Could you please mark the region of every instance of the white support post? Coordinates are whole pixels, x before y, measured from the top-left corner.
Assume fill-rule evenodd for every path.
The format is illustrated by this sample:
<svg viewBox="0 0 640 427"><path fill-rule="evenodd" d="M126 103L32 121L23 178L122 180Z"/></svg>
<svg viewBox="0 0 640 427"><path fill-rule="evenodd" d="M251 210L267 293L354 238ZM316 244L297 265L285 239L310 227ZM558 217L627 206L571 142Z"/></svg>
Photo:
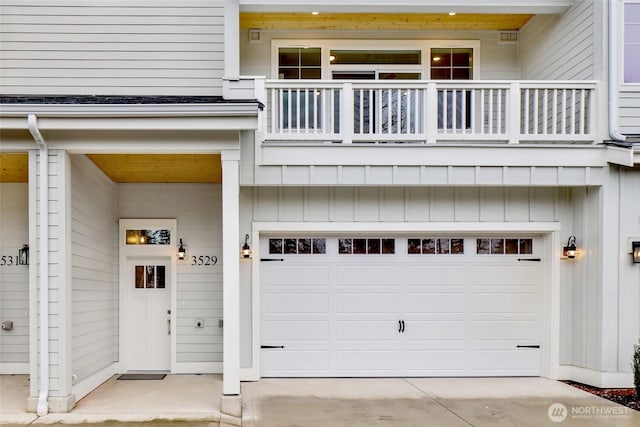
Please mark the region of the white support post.
<svg viewBox="0 0 640 427"><path fill-rule="evenodd" d="M427 85L424 110L425 116L425 123L426 143L431 144L435 144L437 139L438 113L438 96L436 83L430 81Z"/></svg>
<svg viewBox="0 0 640 427"><path fill-rule="evenodd" d="M240 246L239 215L239 170L240 150L223 150L222 155L222 210L223 238L223 311L224 315L223 332L223 395L240 395L240 357L239 274Z"/></svg>
<svg viewBox="0 0 640 427"><path fill-rule="evenodd" d="M520 139L520 126L521 128L520 111L521 100L520 85L517 81L510 84L509 95L509 101L506 120L507 131L509 138L509 144L518 144Z"/></svg>
<svg viewBox="0 0 640 427"><path fill-rule="evenodd" d="M342 122L340 123L342 138L342 142L348 144L353 142L354 122L354 95L352 83L343 83L342 99L340 105Z"/></svg>

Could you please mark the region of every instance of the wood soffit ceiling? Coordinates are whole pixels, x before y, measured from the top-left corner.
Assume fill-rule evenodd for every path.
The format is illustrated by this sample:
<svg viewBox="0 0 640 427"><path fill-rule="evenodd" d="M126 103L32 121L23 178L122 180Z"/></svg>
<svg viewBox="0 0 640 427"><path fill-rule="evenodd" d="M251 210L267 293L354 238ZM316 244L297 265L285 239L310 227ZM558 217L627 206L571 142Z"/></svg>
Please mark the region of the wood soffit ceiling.
<svg viewBox="0 0 640 427"><path fill-rule="evenodd" d="M221 155L217 154L89 154L86 156L112 180L117 183L222 183Z"/></svg>
<svg viewBox="0 0 640 427"><path fill-rule="evenodd" d="M28 154L24 153L0 153L0 182L13 183L28 183Z"/></svg>
<svg viewBox="0 0 640 427"><path fill-rule="evenodd" d="M430 30L465 31L486 31L519 30L535 15L529 14L458 14L451 16L447 14L430 14L412 13L392 14L370 13L334 13L322 14L314 16L309 13L260 13L246 12L240 14L240 28L245 29L278 30Z"/></svg>

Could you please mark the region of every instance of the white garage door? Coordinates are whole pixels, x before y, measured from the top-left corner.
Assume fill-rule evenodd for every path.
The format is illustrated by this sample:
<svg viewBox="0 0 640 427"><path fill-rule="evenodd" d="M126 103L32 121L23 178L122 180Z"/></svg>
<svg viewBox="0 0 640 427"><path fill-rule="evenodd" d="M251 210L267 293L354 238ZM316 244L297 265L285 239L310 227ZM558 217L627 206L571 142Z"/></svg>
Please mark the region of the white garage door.
<svg viewBox="0 0 640 427"><path fill-rule="evenodd" d="M540 374L541 311L542 306L540 245L535 238L506 236L461 236L445 237L409 236L392 238L340 236L270 236L261 240L261 370L264 377L434 376L536 376Z"/></svg>

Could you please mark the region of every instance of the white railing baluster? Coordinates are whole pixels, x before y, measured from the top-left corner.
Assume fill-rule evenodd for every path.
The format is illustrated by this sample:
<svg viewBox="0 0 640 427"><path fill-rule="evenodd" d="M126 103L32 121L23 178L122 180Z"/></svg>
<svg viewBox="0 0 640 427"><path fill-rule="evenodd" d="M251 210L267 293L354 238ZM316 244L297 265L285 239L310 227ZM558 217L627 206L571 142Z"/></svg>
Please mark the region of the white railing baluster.
<svg viewBox="0 0 640 427"><path fill-rule="evenodd" d="M489 133L492 134L494 133L494 110L493 101L494 91L493 89L489 89L489 104L488 108L489 114Z"/></svg>
<svg viewBox="0 0 640 427"><path fill-rule="evenodd" d="M530 89L525 89L524 92L525 92L524 113L524 130L523 134L530 134L530 116L529 118L530 111L529 107L530 103Z"/></svg>
<svg viewBox="0 0 640 427"><path fill-rule="evenodd" d="M553 89L553 96L552 115L553 119L552 128L552 133L554 136L557 132L557 128L558 118L557 114L558 98L558 91L557 89Z"/></svg>
<svg viewBox="0 0 640 427"><path fill-rule="evenodd" d="M481 125L480 126L480 135L484 135L486 130L488 130L485 125L485 89L481 87L480 92L480 104L479 102L480 111L479 116Z"/></svg>
<svg viewBox="0 0 640 427"><path fill-rule="evenodd" d="M572 135L576 133L575 131L576 119L576 94L575 89L571 89L571 105L570 132Z"/></svg>
<svg viewBox="0 0 640 427"><path fill-rule="evenodd" d="M580 99L579 120L579 128L578 133L581 134L586 134L587 132L585 128L585 90L581 88L580 93Z"/></svg>
<svg viewBox="0 0 640 427"><path fill-rule="evenodd" d="M562 130L561 134L566 134L566 130L567 122L566 124L567 114L567 94L566 89L562 89L562 115L561 113L562 120L561 125L562 123Z"/></svg>
<svg viewBox="0 0 640 427"><path fill-rule="evenodd" d="M495 133L500 135L502 128L502 119L503 105L502 96L503 90L501 89L496 89L497 97L496 101L497 103L497 120Z"/></svg>
<svg viewBox="0 0 640 427"><path fill-rule="evenodd" d="M542 121L542 134L547 134L548 132L549 127L548 120L548 107L549 109L548 100L548 91L547 89L543 89L543 108L542 112L543 116Z"/></svg>

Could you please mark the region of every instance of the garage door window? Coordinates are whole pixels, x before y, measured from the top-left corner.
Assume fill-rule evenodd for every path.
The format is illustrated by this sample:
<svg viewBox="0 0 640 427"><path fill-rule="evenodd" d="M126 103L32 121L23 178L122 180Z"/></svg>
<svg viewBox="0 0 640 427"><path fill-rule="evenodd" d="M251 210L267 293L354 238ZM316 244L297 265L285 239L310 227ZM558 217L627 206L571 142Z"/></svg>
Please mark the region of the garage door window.
<svg viewBox="0 0 640 427"><path fill-rule="evenodd" d="M338 253L342 255L373 254L395 254L395 239L373 238L338 238Z"/></svg>
<svg viewBox="0 0 640 427"><path fill-rule="evenodd" d="M297 255L320 254L326 254L326 238L271 238L269 241L269 254L284 254Z"/></svg>
<svg viewBox="0 0 640 427"><path fill-rule="evenodd" d="M477 241L477 254L482 255L529 255L533 253L533 239L529 238L520 239L516 238L479 238Z"/></svg>
<svg viewBox="0 0 640 427"><path fill-rule="evenodd" d="M407 240L407 253L417 255L421 254L426 255L439 255L460 254L464 254L464 239L458 238L411 238Z"/></svg>

